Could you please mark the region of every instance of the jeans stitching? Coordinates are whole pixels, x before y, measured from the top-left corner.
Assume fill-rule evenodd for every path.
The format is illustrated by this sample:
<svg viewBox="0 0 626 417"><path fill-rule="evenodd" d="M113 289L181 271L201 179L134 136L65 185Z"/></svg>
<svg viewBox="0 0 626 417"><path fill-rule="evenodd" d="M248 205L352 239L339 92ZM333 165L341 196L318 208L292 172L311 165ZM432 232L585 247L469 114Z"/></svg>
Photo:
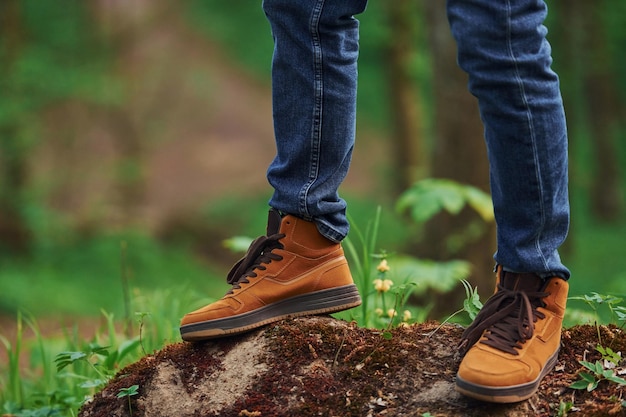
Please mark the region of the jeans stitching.
<svg viewBox="0 0 626 417"><path fill-rule="evenodd" d="M319 24L325 0L321 0L316 3L312 13L309 28L311 36L313 57L314 73L314 104L311 131L311 150L309 180L302 188L300 194L300 203L301 215L310 216L308 208L308 193L313 184L317 181L319 175L320 153L322 124L323 100L323 60L321 43L319 31Z"/></svg>
<svg viewBox="0 0 626 417"><path fill-rule="evenodd" d="M512 41L511 4L510 0L506 0L507 22L507 45L508 51L514 65L515 78L519 88L520 94L527 116L530 139L532 144L533 160L535 167L535 172L539 195L540 224L534 244L541 261L546 269L549 267L541 248L541 236L545 226L546 220L546 216L544 204L544 195L543 184L541 180L541 169L539 164L536 137L536 133L534 128L533 119L525 89L520 73L517 59L513 51Z"/></svg>

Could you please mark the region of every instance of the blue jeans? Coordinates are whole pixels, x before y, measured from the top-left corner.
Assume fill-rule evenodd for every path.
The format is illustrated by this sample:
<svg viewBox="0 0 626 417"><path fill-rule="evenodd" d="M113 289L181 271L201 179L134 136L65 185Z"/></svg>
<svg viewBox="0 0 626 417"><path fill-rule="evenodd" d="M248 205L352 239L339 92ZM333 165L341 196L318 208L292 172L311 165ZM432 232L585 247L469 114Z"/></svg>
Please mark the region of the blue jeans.
<svg viewBox="0 0 626 417"><path fill-rule="evenodd" d="M507 270L569 277L569 270L562 264L557 250L566 237L569 224L567 157L567 133L558 77L551 69L551 52L543 23L547 12L544 0L448 0L447 6L451 30L457 42L459 66L469 74L469 91L478 98L490 163L491 189L497 225L497 251L494 259ZM354 144L356 103L358 40L358 22L353 16L365 10L366 0L264 0L263 6L271 26L275 44L272 68L274 118L277 153L266 174L275 191L269 203L278 210L316 221L321 233L333 241L339 241L347 235L349 226L345 216L346 202L340 198L337 189L347 174Z"/></svg>

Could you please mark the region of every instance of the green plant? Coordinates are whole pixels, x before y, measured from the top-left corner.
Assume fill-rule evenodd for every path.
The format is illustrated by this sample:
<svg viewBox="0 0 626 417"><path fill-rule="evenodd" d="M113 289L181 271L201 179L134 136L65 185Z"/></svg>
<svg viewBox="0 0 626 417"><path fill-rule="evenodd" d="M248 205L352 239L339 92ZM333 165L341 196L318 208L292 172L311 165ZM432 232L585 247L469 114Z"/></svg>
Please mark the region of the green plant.
<svg viewBox="0 0 626 417"><path fill-rule="evenodd" d="M435 329L428 335L431 336L437 332L444 324L448 322L457 315L463 312L467 313L470 323L472 322L482 307L483 305L481 301L476 287L472 288L471 284L467 280L463 279L461 282L465 289L466 297L463 302L463 307L453 313L449 316Z"/></svg>
<svg viewBox="0 0 626 417"><path fill-rule="evenodd" d="M459 260L443 262L421 259L410 256L390 253L376 248L382 212L379 206L364 229L349 215L348 217L351 224L351 235L344 240L344 247L349 260L351 269L363 301L358 309L335 314L335 317L356 320L357 324L363 327L384 329L394 325L424 320L432 305L420 306L408 305L411 294L423 294L430 289L442 292L450 291L461 280L468 276L470 269L469 263Z"/></svg>
<svg viewBox="0 0 626 417"><path fill-rule="evenodd" d="M571 384L569 387L573 389L585 389L588 391L593 391L599 384L603 380L615 383L621 385L626 385L626 380L616 375L614 369L611 368L607 369L602 362L598 360L594 363L582 360L578 362L592 373L583 371L579 372L579 380Z"/></svg>
<svg viewBox="0 0 626 417"><path fill-rule="evenodd" d="M16 328L15 342L11 343L7 337L0 336L9 358L8 367L5 380L5 372L0 372L0 404L7 415L26 416L41 416L76 415L73 411L78 409L77 397L70 387L63 385L59 378L56 378L51 366L52 362L50 353L51 343L43 338L36 322L32 317L18 313ZM20 357L30 357L31 370L27 375L24 371L24 364L20 362ZM24 339L25 324L33 334L35 339L34 343ZM0 363L0 371L2 367Z"/></svg>
<svg viewBox="0 0 626 417"><path fill-rule="evenodd" d="M605 347L597 344L596 349L601 355L605 368L611 368L619 365L622 359L621 352L615 352L609 347Z"/></svg>
<svg viewBox="0 0 626 417"><path fill-rule="evenodd" d="M613 351L610 346L604 346L602 343L599 321L599 310L601 306L606 306L611 314L612 319L622 321L626 318L625 308L619 305L624 299L611 295L603 295L595 292L581 296L570 297L570 299L582 301L588 305L592 310L596 318L595 322L598 338L598 343L595 350L601 355L601 359L594 362L580 360L579 363L590 372L583 371L579 372L579 379L569 386L570 388L577 389L585 389L590 392L596 389L600 382L604 380L622 385L626 385L626 380L616 375L615 368L622 360L621 353Z"/></svg>
<svg viewBox="0 0 626 417"><path fill-rule="evenodd" d="M177 318L193 304L188 301L193 298L198 303L208 302L186 291L172 289L145 294L134 291L133 305L146 312L136 313L139 319L139 335L129 336L127 321L112 314L103 312L104 320L92 329L96 332L91 339L84 339L84 328L79 332L77 325L65 330L63 336L45 337L40 333L35 318L18 313L15 337L0 336L0 341L7 352L8 362L0 364L0 414L20 416L76 416L81 404L123 367L138 360L147 353L179 339ZM25 330L30 330L31 335L24 337Z"/></svg>
<svg viewBox="0 0 626 417"><path fill-rule="evenodd" d="M136 338L122 341L116 349L101 346L96 343L89 343L83 350L77 351L67 351L59 353L55 359L58 373L67 367L81 362L87 365L94 372L86 372L82 371L62 374L66 378L75 378L82 381L78 386L82 388L101 388L114 376L124 359L131 356L139 345L139 340Z"/></svg>
<svg viewBox="0 0 626 417"><path fill-rule="evenodd" d="M24 387L20 378L19 363L22 347L23 322L21 313L18 313L16 331L16 338L13 344L5 337L0 334L0 340L3 344L7 352L8 360L7 370L3 373L7 377L0 386L2 387L2 394L0 397L6 405L7 401L13 404L22 404L24 395Z"/></svg>
<svg viewBox="0 0 626 417"><path fill-rule="evenodd" d="M117 398L122 398L126 397L128 400L128 407L130 416L132 417L133 413L132 411L131 396L137 395L138 393L139 385L132 385L132 386L125 388L120 389L117 395Z"/></svg>
<svg viewBox="0 0 626 417"><path fill-rule="evenodd" d="M450 291L460 280L466 288L467 299L461 311L467 311L471 320L481 306L476 290L472 290L468 283L463 281L469 275L470 269L469 263L459 260L440 262L396 254L389 254L383 250L376 250L382 210L379 206L364 230L348 215L351 226L351 233L344 243L356 283L359 288L363 301L359 313L353 317L360 326L382 328L397 321L398 311L404 310L402 322L408 322L411 318L424 319L432 305L418 307L405 305L412 293L423 294L432 289L441 292ZM398 199L396 208L399 213L409 212L413 221L420 225L442 211L457 215L466 205L475 210L485 222L493 221L493 210L490 196L474 187L457 183L447 179L426 179L416 183ZM345 313L336 316L344 317Z"/></svg>
<svg viewBox="0 0 626 417"><path fill-rule="evenodd" d="M577 300L582 301L590 307L597 316L599 316L601 306L606 306L611 315L611 320L615 321L619 319L622 320L626 318L626 308L618 305L623 302L623 298L617 297L613 295L605 295L594 292L581 296L573 296L568 298L571 300Z"/></svg>
<svg viewBox="0 0 626 417"><path fill-rule="evenodd" d="M351 263L351 267L355 281L362 298L362 303L356 314L352 311L337 313L334 317L353 319L362 327L389 329L401 318L402 322L407 322L414 316L425 316L426 309L422 309L420 313L414 313L419 310L414 307L412 311L406 308L406 301L416 285L409 274L404 275L404 279L399 279L394 274L388 260L392 256L383 250L376 252L376 246L382 210L378 206L372 221L368 222L364 232L350 216L349 218L356 240L348 237L343 243ZM402 316L398 315L398 311L402 311ZM389 334L384 332L384 336Z"/></svg>
<svg viewBox="0 0 626 417"><path fill-rule="evenodd" d="M370 295L373 294L373 277L372 260L376 251L377 236L379 228L381 213L380 205L376 210L373 220L368 223L364 232L359 228L353 220L349 217L351 225L352 233L356 235L357 241L361 244L359 249L350 237L344 239L344 246L351 261L351 267L356 284L361 294L362 299L362 303L360 307L361 312L359 324L366 327L370 323Z"/></svg>
<svg viewBox="0 0 626 417"><path fill-rule="evenodd" d="M425 222L441 211L446 211L454 215L458 214L464 207L468 206L478 213L485 222L490 222L494 220L493 206L490 196L478 188L446 179L429 178L417 182L400 196L397 202L397 211L402 212L408 212L416 223L420 224Z"/></svg>
<svg viewBox="0 0 626 417"><path fill-rule="evenodd" d="M600 310L604 305L609 312L611 321L616 322L621 321L623 326L626 322L626 307L618 305L623 302L623 298L618 297L611 295L604 295L594 292L581 296L573 296L568 298L571 300L575 300L582 301L592 310L598 338L598 344L602 346L602 341L600 329Z"/></svg>
<svg viewBox="0 0 626 417"><path fill-rule="evenodd" d="M466 280L461 280L465 290L466 297L463 303L463 311L467 312L469 318L472 322L482 308L483 305L481 301L476 287L472 288L470 283Z"/></svg>
<svg viewBox="0 0 626 417"><path fill-rule="evenodd" d="M559 404L558 405L556 417L566 417L568 414L574 407L573 403L570 401L566 401L560 400Z"/></svg>

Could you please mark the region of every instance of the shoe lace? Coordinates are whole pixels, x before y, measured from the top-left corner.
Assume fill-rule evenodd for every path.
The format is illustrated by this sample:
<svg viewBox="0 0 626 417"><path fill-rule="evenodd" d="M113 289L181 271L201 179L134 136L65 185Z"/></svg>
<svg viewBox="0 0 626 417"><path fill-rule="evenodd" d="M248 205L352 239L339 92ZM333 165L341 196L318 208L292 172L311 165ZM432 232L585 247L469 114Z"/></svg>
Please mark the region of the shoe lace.
<svg viewBox="0 0 626 417"><path fill-rule="evenodd" d="M232 268L228 274L227 282L233 286L228 292L230 295L235 289L239 289L243 283L249 283L249 278L253 278L258 276L255 270L265 270L267 265L273 260L280 261L283 257L271 251L275 249L281 249L285 247L279 240L285 238L285 234L276 233L269 236L262 236L254 240L251 244L245 256L238 261Z"/></svg>
<svg viewBox="0 0 626 417"><path fill-rule="evenodd" d="M529 292L522 290L510 290L498 283L498 290L485 304L471 325L464 332L458 348L463 355L484 335L480 343L490 346L507 353L518 355L517 349L521 349L522 345L534 335L534 323L539 319L545 318L545 314L536 309L544 304L542 299L550 294L538 291L534 292Z"/></svg>

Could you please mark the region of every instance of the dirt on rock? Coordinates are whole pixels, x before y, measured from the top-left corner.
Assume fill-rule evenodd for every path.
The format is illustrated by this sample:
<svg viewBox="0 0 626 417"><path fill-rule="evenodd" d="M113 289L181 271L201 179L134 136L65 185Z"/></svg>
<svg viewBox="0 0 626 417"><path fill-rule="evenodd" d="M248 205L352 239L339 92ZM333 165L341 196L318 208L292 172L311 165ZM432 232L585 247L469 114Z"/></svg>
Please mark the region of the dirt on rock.
<svg viewBox="0 0 626 417"><path fill-rule="evenodd" d="M80 417L142 416L221 417L316 416L545 416L570 415L591 416L626 415L622 405L623 387L615 383L603 380L592 392L567 388L579 378L580 360L594 361L601 358L595 348L599 337L616 352L626 350L626 338L621 330L613 327L578 326L564 331L559 361L554 371L545 378L536 394L527 401L505 405L491 404L469 399L454 391L454 380L460 359L456 347L462 330L459 326L427 323L394 329L389 332L360 328L353 324L327 317L310 317L282 321L247 334L199 343L181 343L170 345L124 369L80 411ZM129 398L116 398L119 390L137 384L140 394Z"/></svg>

